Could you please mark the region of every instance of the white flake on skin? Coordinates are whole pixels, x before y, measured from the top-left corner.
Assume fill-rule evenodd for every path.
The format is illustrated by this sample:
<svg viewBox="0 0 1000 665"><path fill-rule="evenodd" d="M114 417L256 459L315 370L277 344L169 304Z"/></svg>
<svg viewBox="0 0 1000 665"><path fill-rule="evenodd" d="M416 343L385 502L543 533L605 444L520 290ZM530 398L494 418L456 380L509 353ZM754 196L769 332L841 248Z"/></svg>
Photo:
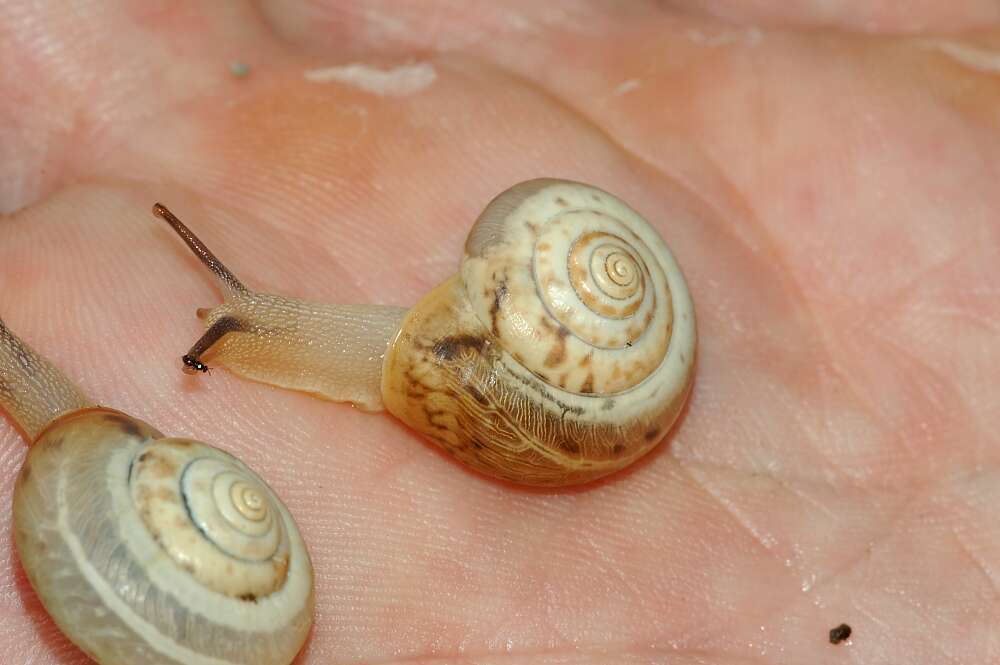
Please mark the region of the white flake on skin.
<svg viewBox="0 0 1000 665"><path fill-rule="evenodd" d="M353 63L346 65L306 70L303 75L309 81L319 83L335 82L344 83L382 97L391 96L395 97L412 95L427 88L437 79L436 69L430 63L414 63L402 65L391 69L382 69L362 63Z"/></svg>

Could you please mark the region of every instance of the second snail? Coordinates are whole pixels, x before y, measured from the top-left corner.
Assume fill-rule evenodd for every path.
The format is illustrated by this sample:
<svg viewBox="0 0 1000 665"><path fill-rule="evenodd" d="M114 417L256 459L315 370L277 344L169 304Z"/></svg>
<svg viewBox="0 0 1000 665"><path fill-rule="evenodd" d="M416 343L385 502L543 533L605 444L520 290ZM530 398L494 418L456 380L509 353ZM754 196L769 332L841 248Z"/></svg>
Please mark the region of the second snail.
<svg viewBox="0 0 1000 665"><path fill-rule="evenodd" d="M165 437L148 423L113 409L98 406L55 366L21 340L0 319L0 406L32 443L16 482L13 499L14 539L18 555L33 589L61 631L100 665L288 665L303 646L314 618L313 567L303 540L288 510L260 477L235 457L217 448L190 439Z"/></svg>
<svg viewBox="0 0 1000 665"><path fill-rule="evenodd" d="M198 311L208 329L182 359L187 372L206 371L208 360L247 378L376 411L385 409L467 465L487 475L526 485L557 486L585 483L628 466L656 447L675 423L690 392L695 368L696 330L693 303L679 265L658 232L624 201L596 187L567 180L539 179L516 184L493 199L480 214L467 238L459 273L432 290L412 309L374 305L334 305L251 291L167 208L157 203L153 213L166 220L217 278L224 292L224 304Z"/></svg>

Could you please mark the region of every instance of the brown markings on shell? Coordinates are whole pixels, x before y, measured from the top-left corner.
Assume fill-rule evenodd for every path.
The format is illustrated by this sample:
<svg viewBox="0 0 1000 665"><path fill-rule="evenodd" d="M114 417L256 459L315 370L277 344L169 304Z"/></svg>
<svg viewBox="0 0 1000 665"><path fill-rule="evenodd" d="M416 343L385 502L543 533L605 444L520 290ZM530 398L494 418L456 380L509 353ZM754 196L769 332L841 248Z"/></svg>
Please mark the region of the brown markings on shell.
<svg viewBox="0 0 1000 665"><path fill-rule="evenodd" d="M285 580L287 575L289 564L288 557L276 556L271 561L277 579Z"/></svg>
<svg viewBox="0 0 1000 665"><path fill-rule="evenodd" d="M565 362L566 358L566 339L569 334L569 330L560 324L555 331L555 340L544 362L544 367L553 368L557 367ZM554 329L545 319L542 319L542 325L548 332Z"/></svg>
<svg viewBox="0 0 1000 665"><path fill-rule="evenodd" d="M155 477L162 478L170 478L175 476L178 471L178 467L176 463L158 454L154 449L143 453L140 457L139 463L148 468L149 472Z"/></svg>
<svg viewBox="0 0 1000 665"><path fill-rule="evenodd" d="M508 292L506 284L506 280L501 280L494 289L494 299L490 311L493 335L499 337L499 327L498 318L500 314L502 303Z"/></svg>
<svg viewBox="0 0 1000 665"><path fill-rule="evenodd" d="M140 438L144 438L139 424L135 420L123 414L114 412L109 412L104 415L104 420L114 425L124 434L131 437Z"/></svg>
<svg viewBox="0 0 1000 665"><path fill-rule="evenodd" d="M487 343L483 337L466 334L448 336L437 341L432 348L433 353L439 358L446 361L451 360L462 353L470 352L480 352Z"/></svg>
<svg viewBox="0 0 1000 665"><path fill-rule="evenodd" d="M587 277L590 271L590 266L583 258L590 255L582 249L591 244L594 238L598 236L609 235L603 232L590 232L577 239L568 257L568 267L572 284L577 295L588 309L608 318L623 319L631 316L642 306L643 298L636 298L621 308L605 301L603 295L592 291L587 281ZM639 282L636 288L637 293L644 293L646 286L646 276L648 269L639 257L635 256L630 252L625 252L636 265ZM619 236L610 235L615 239L627 246L628 242Z"/></svg>
<svg viewBox="0 0 1000 665"><path fill-rule="evenodd" d="M511 371L503 363L503 354L471 312L460 309L449 290L461 288L452 280L434 290L403 325L408 334L400 337L387 355L382 397L390 411L461 461L489 475L527 484L546 486L580 483L614 472L649 449L642 435L648 424L632 423L624 425L591 422L582 407L565 404L559 399L559 393L530 374ZM595 409L606 402L595 396ZM552 337L559 337L553 325Z"/></svg>
<svg viewBox="0 0 1000 665"><path fill-rule="evenodd" d="M436 288L411 310L402 326L404 332L389 349L384 362L382 396L388 411L462 462L490 476L538 486L560 486L583 483L608 474L630 464L658 443L643 436L653 428L665 432L682 405L687 393L636 421L618 424L596 421L589 409L565 402L560 391L539 379L543 377L511 362L490 330L497 330L507 289L502 270L495 271L484 292L493 297L488 319L481 323L469 305L458 275ZM614 409L615 400L593 395L594 411ZM577 361L583 366L591 362L584 357ZM508 349L506 353L516 357L516 351Z"/></svg>

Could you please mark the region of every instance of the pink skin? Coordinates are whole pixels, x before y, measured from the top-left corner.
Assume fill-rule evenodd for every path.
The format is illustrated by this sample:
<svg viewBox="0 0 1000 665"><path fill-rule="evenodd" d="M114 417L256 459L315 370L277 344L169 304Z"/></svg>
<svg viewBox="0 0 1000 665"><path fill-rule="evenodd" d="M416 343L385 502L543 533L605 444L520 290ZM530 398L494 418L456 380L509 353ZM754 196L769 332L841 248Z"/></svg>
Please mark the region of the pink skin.
<svg viewBox="0 0 1000 665"><path fill-rule="evenodd" d="M318 624L300 663L986 663L1000 660L1000 436L1000 224L1000 88L995 74L977 70L925 41L931 26L977 52L981 68L1000 61L1000 27L963 37L1000 21L993 1L831 2L538 2L367 1L243 5L116 2L69 12L63 2L5 3L0 12L0 211L0 311L8 324L102 402L146 418L164 431L222 444L263 472L298 517L317 566ZM179 357L202 330L193 310L220 300L210 277L148 209L158 199L180 214L250 287L320 300L408 305L454 271L467 228L488 198L516 180L545 175L587 180L618 193L650 217L675 249L689 278L700 325L700 366L690 407L669 441L638 467L582 491L524 491L468 473L393 420L238 379L224 371L193 378L180 373ZM85 663L43 613L16 561L6 510L0 514L0 651L36 665ZM357 62L391 68L409 61L431 62L437 80L411 95L381 97L345 83L306 81L303 70ZM9 422L0 422L0 505L6 506L26 447ZM851 643L831 646L826 632L845 621L855 629ZM227 68L236 59L251 65L250 76L238 79ZM905 39L854 32L915 34Z"/></svg>

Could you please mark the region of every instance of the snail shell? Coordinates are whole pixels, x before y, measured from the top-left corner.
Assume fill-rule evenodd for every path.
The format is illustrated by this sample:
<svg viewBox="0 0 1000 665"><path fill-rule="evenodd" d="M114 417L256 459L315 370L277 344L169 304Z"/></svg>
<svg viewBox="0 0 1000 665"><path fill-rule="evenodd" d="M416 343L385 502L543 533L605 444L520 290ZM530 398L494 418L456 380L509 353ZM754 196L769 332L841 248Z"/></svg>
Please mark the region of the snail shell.
<svg viewBox="0 0 1000 665"><path fill-rule="evenodd" d="M301 648L311 624L313 607L313 574L306 548L286 508L261 479L244 464L221 450L187 439L165 438L151 426L112 409L92 408L70 412L52 422L38 436L17 480L14 501L15 542L25 571L48 612L71 639L102 665L166 664L177 665L287 665Z"/></svg>
<svg viewBox="0 0 1000 665"><path fill-rule="evenodd" d="M469 234L459 275L441 285L409 312L385 359L381 394L388 410L470 466L496 477L533 485L562 485L589 481L634 462L661 440L680 412L690 390L695 357L696 332L692 302L680 268L662 239L642 217L615 196L582 183L545 179L525 182L504 192L486 207Z"/></svg>

